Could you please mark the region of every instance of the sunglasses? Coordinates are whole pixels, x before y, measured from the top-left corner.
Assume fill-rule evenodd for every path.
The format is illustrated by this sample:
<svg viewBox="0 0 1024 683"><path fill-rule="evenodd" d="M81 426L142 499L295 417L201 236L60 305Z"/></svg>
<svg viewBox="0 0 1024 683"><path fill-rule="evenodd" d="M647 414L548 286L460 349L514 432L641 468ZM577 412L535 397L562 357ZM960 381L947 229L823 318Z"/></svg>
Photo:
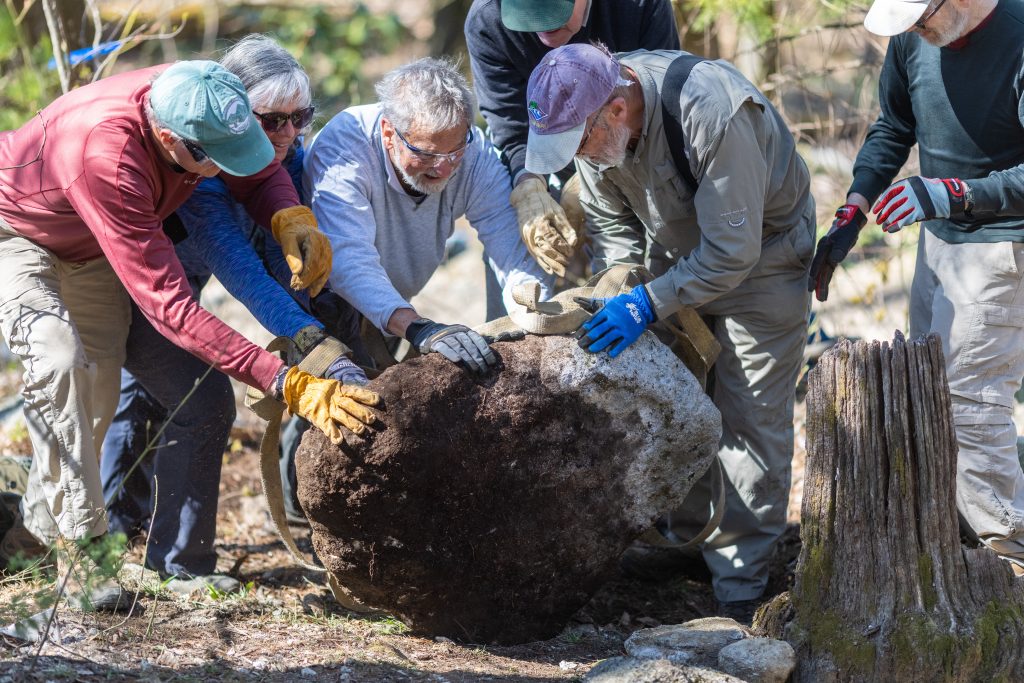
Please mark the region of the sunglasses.
<svg viewBox="0 0 1024 683"><path fill-rule="evenodd" d="M271 112L263 113L253 112L255 116L259 119L262 127L268 133L275 133L281 130L289 120L296 130L301 130L310 124L314 116L315 110L314 105L288 113L280 112Z"/></svg>
<svg viewBox="0 0 1024 683"><path fill-rule="evenodd" d="M182 138L181 142L196 163L204 163L210 156L195 142Z"/></svg>
<svg viewBox="0 0 1024 683"><path fill-rule="evenodd" d="M935 5L933 9L925 14L919 20L914 23L914 26L922 30L926 29L926 24L942 7L945 4L946 0L940 0L937 5Z"/></svg>
<svg viewBox="0 0 1024 683"><path fill-rule="evenodd" d="M395 132L406 147L412 154L417 161L424 164L429 164L435 167L443 161L448 161L449 164L454 164L464 156L466 149L473 139L473 130L471 126L468 129L465 143L457 149L447 153L430 152L417 147L408 142L398 129L394 128Z"/></svg>

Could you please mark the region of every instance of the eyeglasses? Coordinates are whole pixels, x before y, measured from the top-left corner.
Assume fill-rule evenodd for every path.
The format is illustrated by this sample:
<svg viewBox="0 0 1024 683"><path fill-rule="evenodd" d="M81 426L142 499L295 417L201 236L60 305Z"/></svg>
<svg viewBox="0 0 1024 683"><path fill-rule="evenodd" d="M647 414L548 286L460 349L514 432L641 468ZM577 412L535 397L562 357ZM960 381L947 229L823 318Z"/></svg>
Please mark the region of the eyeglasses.
<svg viewBox="0 0 1024 683"><path fill-rule="evenodd" d="M936 6L924 15L917 21L914 24L915 27L922 30L926 28L926 24L942 7L945 4L946 0L940 0Z"/></svg>
<svg viewBox="0 0 1024 683"><path fill-rule="evenodd" d="M435 167L443 161L447 161L450 164L454 164L464 156L466 149L473 139L473 130L471 126L468 129L465 143L457 149L447 153L430 152L417 147L413 145L395 128L394 129L399 138L406 147L412 154L417 161L424 164L429 164Z"/></svg>
<svg viewBox="0 0 1024 683"><path fill-rule="evenodd" d="M204 149L195 142L182 138L181 137L181 142L196 163L203 163L210 158Z"/></svg>
<svg viewBox="0 0 1024 683"><path fill-rule="evenodd" d="M575 154L574 156L579 156L587 142L601 114L606 105L602 105L593 116L593 119L587 127Z"/></svg>
<svg viewBox="0 0 1024 683"><path fill-rule="evenodd" d="M259 113L254 111L254 115L259 119L262 127L268 133L275 133L281 130L289 119L296 130L301 130L310 124L313 118L315 111L314 105L309 107L298 109L290 113L276 112Z"/></svg>

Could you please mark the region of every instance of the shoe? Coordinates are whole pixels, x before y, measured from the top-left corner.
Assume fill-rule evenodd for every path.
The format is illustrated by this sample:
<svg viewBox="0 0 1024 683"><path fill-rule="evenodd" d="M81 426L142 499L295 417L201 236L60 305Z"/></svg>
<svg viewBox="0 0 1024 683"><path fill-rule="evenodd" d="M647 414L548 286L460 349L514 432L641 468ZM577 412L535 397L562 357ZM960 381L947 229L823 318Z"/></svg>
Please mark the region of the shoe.
<svg viewBox="0 0 1024 683"><path fill-rule="evenodd" d="M699 581L710 581L711 574L698 548L686 549L660 547L637 540L624 552L619 561L620 570L628 577L651 582L661 582L682 576Z"/></svg>
<svg viewBox="0 0 1024 683"><path fill-rule="evenodd" d="M69 605L84 612L131 613L138 615L144 611L143 605L137 603L133 594L123 588L115 577L120 564L120 556L123 550L119 545L110 543L108 535L104 534L87 540L58 539L57 547L58 586L62 586Z"/></svg>
<svg viewBox="0 0 1024 683"><path fill-rule="evenodd" d="M756 613L762 602L759 598L750 600L730 601L719 601L717 612L718 616L732 619L738 623L748 627L752 626L753 620Z"/></svg>
<svg viewBox="0 0 1024 683"><path fill-rule="evenodd" d="M13 493L3 492L0 496L0 571L16 568L19 563L44 556L50 549L43 544L24 527L23 520L20 508L21 496Z"/></svg>
<svg viewBox="0 0 1024 683"><path fill-rule="evenodd" d="M181 595L189 595L200 592L214 592L219 595L237 593L241 591L241 583L235 578L222 574L209 574L205 575L191 576L185 575L172 577L166 581L165 586L168 590Z"/></svg>

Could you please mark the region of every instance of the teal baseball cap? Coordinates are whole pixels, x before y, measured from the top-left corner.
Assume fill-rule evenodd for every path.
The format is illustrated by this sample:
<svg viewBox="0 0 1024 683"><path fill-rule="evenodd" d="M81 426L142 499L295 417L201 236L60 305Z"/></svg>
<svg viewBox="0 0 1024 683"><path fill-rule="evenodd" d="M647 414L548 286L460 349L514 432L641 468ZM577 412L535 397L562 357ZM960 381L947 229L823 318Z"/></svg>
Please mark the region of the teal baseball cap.
<svg viewBox="0 0 1024 683"><path fill-rule="evenodd" d="M255 118L244 86L236 76L216 62L207 60L178 61L166 69L153 82L150 92L150 104L159 122L180 137L197 143L215 164L227 173L237 176L250 176L266 168L274 160L274 148Z"/></svg>
<svg viewBox="0 0 1024 683"><path fill-rule="evenodd" d="M530 32L544 32L558 29L567 23L572 14L575 0L502 0L501 7L501 15L502 21L506 28L513 31Z"/></svg>

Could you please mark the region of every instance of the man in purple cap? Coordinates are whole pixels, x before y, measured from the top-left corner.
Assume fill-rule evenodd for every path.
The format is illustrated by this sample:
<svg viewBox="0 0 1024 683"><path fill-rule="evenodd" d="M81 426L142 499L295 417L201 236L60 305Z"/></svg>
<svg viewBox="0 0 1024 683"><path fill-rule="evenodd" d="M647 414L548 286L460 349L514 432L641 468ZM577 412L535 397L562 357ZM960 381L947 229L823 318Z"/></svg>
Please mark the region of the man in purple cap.
<svg viewBox="0 0 1024 683"><path fill-rule="evenodd" d="M812 254L815 218L807 170L783 121L765 97L727 62L701 60L681 51L641 51L613 55L598 45L569 45L549 53L529 78L527 106L531 119L525 168L541 175L562 168L575 157L595 271L617 263L645 263L656 277L652 282L610 299L581 329L581 345L592 353L607 350L613 358L634 342L649 324L684 307L692 307L708 320L723 349L709 380L714 401L722 413L723 431L719 454L726 477L727 503L721 525L702 547L722 614L749 623L767 584L769 556L785 527L794 434L792 418L797 375L802 365L810 298L804 287ZM705 508L709 493L706 480L659 528L683 538L693 536L693 510Z"/></svg>
<svg viewBox="0 0 1024 683"><path fill-rule="evenodd" d="M274 148L256 120L241 80L213 61L185 61L120 74L83 87L58 98L18 130L0 133L0 331L24 365L25 416L34 452L27 490L22 501L23 528L45 544L60 540L62 576L75 567L69 586L87 609L120 610L130 605L118 584L105 582L95 587L80 577L90 574L90 552L108 529L99 470L99 448L116 408L130 315L129 296L159 333L220 371L279 398L339 442L341 425L358 432L375 419L366 405L377 404L375 393L307 375L253 344L206 311L195 300L163 221L188 199L199 180L219 174L257 222L272 229L290 260L293 287L319 291L331 271L331 249L308 208L301 206L289 175L274 159Z"/></svg>
<svg viewBox="0 0 1024 683"><path fill-rule="evenodd" d="M669 49L679 49L679 39L671 4L668 0L475 0L467 16L465 32L477 97L490 134L513 178L514 191L511 200L516 209L523 241L537 262L549 273L564 275L566 266L580 245L578 221L568 219L562 206L548 193L548 175L536 175L525 170L528 114L524 108L527 81L532 70L550 50L571 42L585 44L597 40L617 51ZM558 176L554 183L564 188L573 171L570 163L556 170ZM571 217L580 211L570 206L578 191L568 189L561 198Z"/></svg>
<svg viewBox="0 0 1024 683"><path fill-rule="evenodd" d="M1024 51L1024 3L1019 0L875 0L863 22L870 32L891 37L878 85L881 111L856 159L846 204L838 210L831 231L819 242L808 286L824 301L833 271L853 247L871 209L885 232L895 232L907 225L922 221L910 307L910 335L935 333L941 336L958 443L957 506L962 519L983 543L1011 563L1014 573L1024 575L1024 478L1017 455L1017 427L1013 421L1014 393L1020 388L1024 367ZM914 145L918 146L921 174L893 183Z"/></svg>

